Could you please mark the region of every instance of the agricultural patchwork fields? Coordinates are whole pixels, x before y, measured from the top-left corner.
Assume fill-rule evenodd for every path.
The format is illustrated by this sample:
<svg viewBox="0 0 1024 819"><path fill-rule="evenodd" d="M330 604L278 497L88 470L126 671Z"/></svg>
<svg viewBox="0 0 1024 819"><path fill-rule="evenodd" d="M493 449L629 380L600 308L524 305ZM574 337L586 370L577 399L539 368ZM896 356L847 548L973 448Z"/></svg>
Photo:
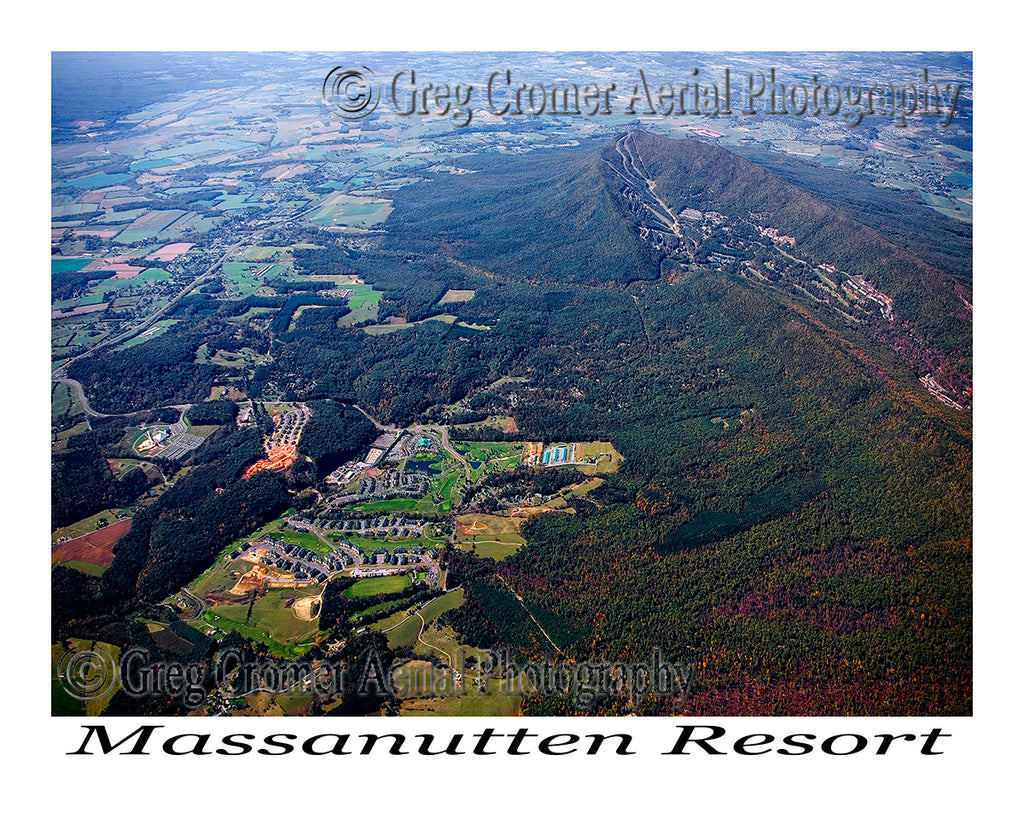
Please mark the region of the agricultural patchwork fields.
<svg viewBox="0 0 1024 819"><path fill-rule="evenodd" d="M130 517L110 523L89 533L54 544L51 550L51 565L64 564L86 565L90 567L88 573L99 574L111 565L113 558L113 547L129 531L131 524Z"/></svg>

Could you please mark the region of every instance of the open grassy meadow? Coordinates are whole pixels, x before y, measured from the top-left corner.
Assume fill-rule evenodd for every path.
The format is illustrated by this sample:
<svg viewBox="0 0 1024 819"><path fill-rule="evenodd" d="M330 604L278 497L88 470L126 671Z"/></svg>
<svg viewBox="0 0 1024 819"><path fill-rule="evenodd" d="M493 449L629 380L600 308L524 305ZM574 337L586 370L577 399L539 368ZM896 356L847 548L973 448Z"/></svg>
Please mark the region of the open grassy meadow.
<svg viewBox="0 0 1024 819"><path fill-rule="evenodd" d="M365 332L370 335L383 335L411 328L412 327L430 321L439 321L446 324L450 324L455 322L457 317L449 314L441 314L410 323L406 322L397 322L385 324L371 325L364 328Z"/></svg>
<svg viewBox="0 0 1024 819"><path fill-rule="evenodd" d="M298 617L293 603L289 606L287 602L318 595L322 587L313 586L303 589L272 589L251 603L235 603L218 605L203 612L202 620L219 631L234 631L266 645L273 653L284 657L301 655L314 640L319 632L318 619L304 620Z"/></svg>
<svg viewBox="0 0 1024 819"><path fill-rule="evenodd" d="M168 330L170 326L177 323L178 319L165 319L157 322L147 330L122 343L115 348L119 350L126 349L142 344L159 336Z"/></svg>
<svg viewBox="0 0 1024 819"><path fill-rule="evenodd" d="M60 537L75 538L87 534L97 529L98 522L101 518L106 519L108 523L114 523L117 519L118 514L131 514L131 510L124 508L110 508L68 525L54 530L51 535L51 544L55 544Z"/></svg>
<svg viewBox="0 0 1024 819"><path fill-rule="evenodd" d="M592 459L597 462L592 465L588 464L576 465L577 469L586 474L604 474L617 472L621 463L626 459L614 447L610 442L600 442L596 441L577 444L577 459Z"/></svg>
<svg viewBox="0 0 1024 819"><path fill-rule="evenodd" d="M407 574L359 579L355 584L345 590L344 595L351 599L357 599L371 597L380 594L392 593L404 590L411 584L411 576Z"/></svg>
<svg viewBox="0 0 1024 819"><path fill-rule="evenodd" d="M379 305L383 292L374 290L370 284L344 284L345 289L352 289L353 293L347 303L352 312L343 317L338 323L342 326L352 326L366 320L376 321L378 317Z"/></svg>
<svg viewBox="0 0 1024 819"><path fill-rule="evenodd" d="M364 230L375 226L384 221L393 210L389 200L353 196L345 194L336 193L329 196L308 220L319 227L351 228Z"/></svg>
<svg viewBox="0 0 1024 819"><path fill-rule="evenodd" d="M120 647L111 644L82 639L67 640L67 648L58 643L51 644L51 713L55 716L98 716L103 712L118 689L115 676L120 655ZM82 662L83 652L94 652L96 659L89 663ZM81 699L82 694L93 693L101 695L94 699Z"/></svg>
<svg viewBox="0 0 1024 819"><path fill-rule="evenodd" d="M411 648L417 645L417 638L424 624L429 625L444 613L462 605L465 601L464 592L460 587L432 600L417 610L407 608L373 624L370 629L387 634L389 647L393 649L402 647Z"/></svg>
<svg viewBox="0 0 1024 819"><path fill-rule="evenodd" d="M218 558L210 568L188 586L188 590L202 601L207 595L229 590L234 586L237 580L236 575L245 574L253 565L247 561L240 559L228 561Z"/></svg>
<svg viewBox="0 0 1024 819"><path fill-rule="evenodd" d="M476 290L460 290L448 289L437 304L442 305L448 303L463 303L472 300L475 295Z"/></svg>
<svg viewBox="0 0 1024 819"><path fill-rule="evenodd" d="M480 557L502 560L514 554L525 545L525 540L518 532L523 519L495 515L479 514L466 514L458 517L456 521L456 546L466 551L472 551Z"/></svg>
<svg viewBox="0 0 1024 819"><path fill-rule="evenodd" d="M352 511L365 512L400 512L415 513L421 511L428 511L434 508L432 504L426 503L414 498L393 498L384 500L353 504L349 507Z"/></svg>
<svg viewBox="0 0 1024 819"><path fill-rule="evenodd" d="M285 250L284 248L261 246L253 246L246 250L243 258L247 261L265 261L274 258L279 253Z"/></svg>

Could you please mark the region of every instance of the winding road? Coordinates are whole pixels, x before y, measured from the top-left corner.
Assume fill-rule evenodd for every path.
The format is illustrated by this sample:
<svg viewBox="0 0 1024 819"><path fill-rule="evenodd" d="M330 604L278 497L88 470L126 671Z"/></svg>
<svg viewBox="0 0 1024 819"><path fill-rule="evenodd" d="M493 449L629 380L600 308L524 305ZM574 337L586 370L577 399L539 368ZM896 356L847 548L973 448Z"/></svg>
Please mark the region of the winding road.
<svg viewBox="0 0 1024 819"><path fill-rule="evenodd" d="M72 387L80 404L87 415L95 418L124 417L148 411L144 409L125 413L101 413L91 408L81 383L76 380L66 376L56 377L52 380L67 384ZM184 412L191 408L194 404L169 404L147 410L150 410L166 407L172 407L180 411L183 419Z"/></svg>
<svg viewBox="0 0 1024 819"><path fill-rule="evenodd" d="M413 617L418 617L421 623L417 636L417 641L447 658L447 664L454 672L455 668L450 654L439 647L431 644L422 639L422 635L426 626L426 622L420 613L422 609L439 598L434 598L424 603L398 623L386 629L380 631L385 634L399 627ZM456 587L453 591L461 587Z"/></svg>

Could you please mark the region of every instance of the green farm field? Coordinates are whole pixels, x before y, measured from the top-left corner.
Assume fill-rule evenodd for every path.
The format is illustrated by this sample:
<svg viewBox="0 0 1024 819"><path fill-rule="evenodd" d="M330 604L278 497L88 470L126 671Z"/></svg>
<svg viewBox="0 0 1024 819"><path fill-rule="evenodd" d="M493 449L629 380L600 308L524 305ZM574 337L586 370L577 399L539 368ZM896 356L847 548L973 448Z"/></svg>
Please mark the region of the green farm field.
<svg viewBox="0 0 1024 819"><path fill-rule="evenodd" d="M442 305L448 303L462 303L467 302L473 299L476 291L467 289L462 290L448 289L437 304Z"/></svg>
<svg viewBox="0 0 1024 819"><path fill-rule="evenodd" d="M83 561L75 560L69 560L54 565L60 565L83 572L85 574L96 577L101 576L106 569L103 567Z"/></svg>
<svg viewBox="0 0 1024 819"><path fill-rule="evenodd" d="M208 595L229 590L235 585L236 579L233 574L243 574L251 568L252 564L247 561L240 559L229 561L218 559L207 571L188 586L188 590L198 598L203 599Z"/></svg>
<svg viewBox="0 0 1024 819"><path fill-rule="evenodd" d="M152 339L158 337L168 330L173 325L179 321L176 319L164 319L157 322L147 330L140 334L118 345L115 349L121 350L136 346Z"/></svg>
<svg viewBox="0 0 1024 819"><path fill-rule="evenodd" d="M203 613L203 620L221 631L237 631L242 635L267 644L269 648L282 656L300 655L305 647L315 639L319 629L317 619L306 621L298 618L293 607L286 607L286 602L290 599L298 600L305 597L316 596L322 590L318 585L302 589L275 589L268 591L251 605L247 603L217 605Z"/></svg>
<svg viewBox="0 0 1024 819"><path fill-rule="evenodd" d="M146 269L129 279L108 278L94 283L88 290L88 294L101 298L112 292L120 294L130 291L140 293L147 291L153 283L170 280L172 276L169 272L161 268L154 268Z"/></svg>
<svg viewBox="0 0 1024 819"><path fill-rule="evenodd" d="M73 407L80 411L77 400L70 386L63 383L59 382L54 384L51 403L51 411L52 417L56 418L70 413Z"/></svg>
<svg viewBox="0 0 1024 819"><path fill-rule="evenodd" d="M520 713L522 698L520 694L497 691L493 693L468 693L464 696L439 697L426 699L411 699L403 701L400 711L401 716L465 716L469 717L488 716L514 716ZM503 688L504 684L501 680L489 683L496 688Z"/></svg>
<svg viewBox="0 0 1024 819"><path fill-rule="evenodd" d="M577 454L577 459L596 459L596 464L578 464L574 467L586 474L603 474L617 472L621 464L625 459L614 447L610 442L595 442L578 443Z"/></svg>
<svg viewBox="0 0 1024 819"><path fill-rule="evenodd" d="M129 175L122 173L95 173L87 176L69 180L67 184L77 188L95 189L107 187L120 184L129 179Z"/></svg>
<svg viewBox="0 0 1024 819"><path fill-rule="evenodd" d="M462 515L457 519L456 538L456 546L462 550L474 552L478 557L502 560L514 554L525 545L525 540L518 532L518 522L512 518L495 515L475 514Z"/></svg>
<svg viewBox="0 0 1024 819"><path fill-rule="evenodd" d="M390 555L395 549L403 547L410 552L419 547L438 548L439 540L430 537L412 538L369 538L346 534L340 538L345 540L368 555L378 548L384 548Z"/></svg>
<svg viewBox="0 0 1024 819"><path fill-rule="evenodd" d="M70 428L57 433L55 438L59 441L65 441L70 438L88 431L89 427L87 420L83 420Z"/></svg>
<svg viewBox="0 0 1024 819"><path fill-rule="evenodd" d="M375 226L386 220L392 209L390 201L349 196L345 194L334 194L327 199L315 214L309 217L309 221L321 227L343 227L365 229Z"/></svg>
<svg viewBox="0 0 1024 819"><path fill-rule="evenodd" d="M380 594L392 593L404 590L411 584L411 577L407 574L375 577L361 579L345 590L344 595L351 599L358 599L370 597Z"/></svg>
<svg viewBox="0 0 1024 819"><path fill-rule="evenodd" d="M364 328L365 332L370 335L382 335L407 329L420 324L431 321L440 321L447 324L455 323L457 317L449 314L441 314L443 315L432 316L416 322L408 323L391 323L387 324L371 325Z"/></svg>
<svg viewBox="0 0 1024 819"><path fill-rule="evenodd" d="M513 555L521 549L525 544L525 539L519 538L519 542L515 542L510 538L504 538L500 540L482 541L474 542L472 546L474 552L478 557L499 561L503 560Z"/></svg>
<svg viewBox="0 0 1024 819"><path fill-rule="evenodd" d="M187 212L179 210L158 211L147 211L130 224L113 240L117 243L126 244L132 244L155 237Z"/></svg>
<svg viewBox="0 0 1024 819"><path fill-rule="evenodd" d="M263 284L262 277L257 279L253 273L260 268L256 263L244 261L227 261L222 266L222 279L228 296L234 298L251 295Z"/></svg>
<svg viewBox="0 0 1024 819"><path fill-rule="evenodd" d="M284 249L279 247L259 246L252 246L247 249L243 258L248 261L263 261L273 258Z"/></svg>
<svg viewBox="0 0 1024 819"><path fill-rule="evenodd" d="M95 260L89 257L79 258L69 258L57 258L51 259L51 273L72 272L80 270Z"/></svg>
<svg viewBox="0 0 1024 819"><path fill-rule="evenodd" d="M465 591L460 587L449 592L429 602L420 610L420 614L428 624L439 617L446 612L459 607L465 603Z"/></svg>
<svg viewBox="0 0 1024 819"><path fill-rule="evenodd" d="M430 624L444 613L462 605L465 601L464 592L460 587L432 600L417 610L413 609L404 609L372 625L370 629L387 634L389 648L394 649L402 647L410 648L417 644L417 637L423 624ZM418 611L419 617L412 612Z"/></svg>
<svg viewBox="0 0 1024 819"><path fill-rule="evenodd" d="M82 639L70 639L66 646L56 643L51 645L51 680L52 714L56 716L85 716L92 717L100 715L110 702L118 688L116 684L110 686L110 690L98 699L81 700L73 696L69 691L79 691L92 685L89 676L77 681L73 675L67 679L62 678L61 674L75 671L76 666L67 660L66 655L77 652L92 651L101 656L100 667L116 668L120 655L121 648L111 644Z"/></svg>
<svg viewBox="0 0 1024 819"><path fill-rule="evenodd" d="M372 285L366 284L351 284L344 287L353 290L353 294L348 301L348 305L351 309L355 310L367 304L377 304L383 295L383 291L378 291L373 289Z"/></svg>
<svg viewBox="0 0 1024 819"><path fill-rule="evenodd" d="M121 513L131 514L131 509L111 508L102 511L64 527L54 530L51 535L51 545L55 544L60 537L76 538L96 530L99 519L104 518L111 524L117 520L117 515Z"/></svg>
<svg viewBox="0 0 1024 819"><path fill-rule="evenodd" d="M394 650L400 648L410 648L415 644L422 624L419 618L410 612L403 611L370 626L372 630L386 633L389 649Z"/></svg>
<svg viewBox="0 0 1024 819"><path fill-rule="evenodd" d="M370 284L346 284L341 286L354 291L347 303L352 312L343 317L339 322L341 326L350 326L366 320L377 321L379 305L383 292L374 290Z"/></svg>
<svg viewBox="0 0 1024 819"><path fill-rule="evenodd" d="M366 615L372 614L402 606L403 600L392 600L374 604L358 611L349 616L349 621L353 622ZM414 608L406 605L401 611L408 613Z"/></svg>

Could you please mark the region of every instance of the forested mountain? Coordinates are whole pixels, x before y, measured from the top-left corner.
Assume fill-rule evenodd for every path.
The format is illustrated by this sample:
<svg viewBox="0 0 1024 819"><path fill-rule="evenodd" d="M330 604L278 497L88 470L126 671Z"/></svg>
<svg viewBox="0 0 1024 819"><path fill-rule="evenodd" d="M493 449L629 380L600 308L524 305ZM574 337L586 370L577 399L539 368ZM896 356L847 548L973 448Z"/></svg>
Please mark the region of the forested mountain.
<svg viewBox="0 0 1024 819"><path fill-rule="evenodd" d="M893 311L901 320L906 321L930 344L959 357L958 364L969 371L971 355L971 318L959 296L969 294L963 285L882 238L877 233L797 187L718 146L694 140L671 140L638 130L623 140L658 194L676 213L688 208L722 213L733 220L750 220L793 238L792 252L815 265L824 264L864 277L893 300ZM602 153L606 161L613 162L617 146L607 146Z"/></svg>
<svg viewBox="0 0 1024 819"><path fill-rule="evenodd" d="M395 246L426 251L442 247L459 261L519 282L626 283L639 279L652 280L658 277L658 257L632 229L626 204L605 182L601 159L593 142L584 147L519 157L498 158L487 156L466 160L467 166L481 172L433 182L424 199L424 190L416 186L398 191L389 225Z"/></svg>
<svg viewBox="0 0 1024 819"><path fill-rule="evenodd" d="M350 406L353 402L383 424L403 426L476 411L503 419L491 432L536 441L610 441L626 461L564 513L538 515L521 527L527 545L500 563L449 548L444 559L450 589L461 583L467 602L445 618L469 645L509 647L516 657L539 659L552 649L577 662L648 660L655 652L696 669L690 699L647 704L653 712L707 714L964 714L971 710L972 355L970 289L954 272L965 248L943 259L939 238L927 263L837 206L820 198L716 145L631 131L613 139L510 157L487 153L459 158L465 173L439 176L395 190L383 237L344 247L332 234L295 254L299 273L357 276L381 295L379 319L404 318L397 326L348 326L349 308L320 295L194 297L173 314L181 320L145 345L83 357L70 368L100 411L120 411L206 399L218 370L199 352L252 350L239 385L253 401L306 402L312 414L298 445L303 490L380 433ZM202 571L218 551L287 508L299 483L264 471L239 482L245 467L264 455L258 431L226 428L196 452L187 474L138 515L99 584L60 578L70 594L101 596L112 605L159 599ZM106 500L121 488L97 466L101 452L91 442L66 456L67 467ZM233 410L211 403L191 412L201 421L232 424ZM547 484L524 468L509 480ZM549 713L553 703L527 702L527 712ZM64 607L71 618L87 608L70 599Z"/></svg>
<svg viewBox="0 0 1024 819"><path fill-rule="evenodd" d="M388 243L397 250L440 254L490 278L530 284L580 284L604 287L660 279L673 280L695 266L707 265L787 287L790 295L831 303L888 346L894 347L919 375L935 373L960 404L969 403L972 386L971 288L945 271L926 263L838 209L726 149L695 139L670 139L636 129L609 143L511 159L482 156L466 161L477 173L398 191ZM959 249L942 267L958 271L963 260L961 226L949 224L949 236ZM872 309L847 310L848 302L859 299ZM883 317L875 307L889 304ZM944 235L929 237L938 245Z"/></svg>
<svg viewBox="0 0 1024 819"><path fill-rule="evenodd" d="M971 375L970 295L964 285L806 192L714 145L632 132L607 145L509 160L479 157L466 162L478 172L398 195L388 243L397 252L429 252L467 265L481 276L474 301L450 307L459 317L493 322L493 329L477 342L484 354L512 335L519 344L504 373L527 377L512 413L525 436L572 440L609 437L628 460L574 517L541 516L524 528L529 547L499 565L453 553L452 579L465 579L469 602L448 619L469 641L510 645L528 657L550 648L494 575L520 594L563 651L578 659L639 659L657 650L695 662L699 670L689 704L692 713L964 713L970 709L971 434L969 411L949 408L925 392L917 377L938 372L958 401L969 405ZM623 247L631 275L602 259Z"/></svg>

